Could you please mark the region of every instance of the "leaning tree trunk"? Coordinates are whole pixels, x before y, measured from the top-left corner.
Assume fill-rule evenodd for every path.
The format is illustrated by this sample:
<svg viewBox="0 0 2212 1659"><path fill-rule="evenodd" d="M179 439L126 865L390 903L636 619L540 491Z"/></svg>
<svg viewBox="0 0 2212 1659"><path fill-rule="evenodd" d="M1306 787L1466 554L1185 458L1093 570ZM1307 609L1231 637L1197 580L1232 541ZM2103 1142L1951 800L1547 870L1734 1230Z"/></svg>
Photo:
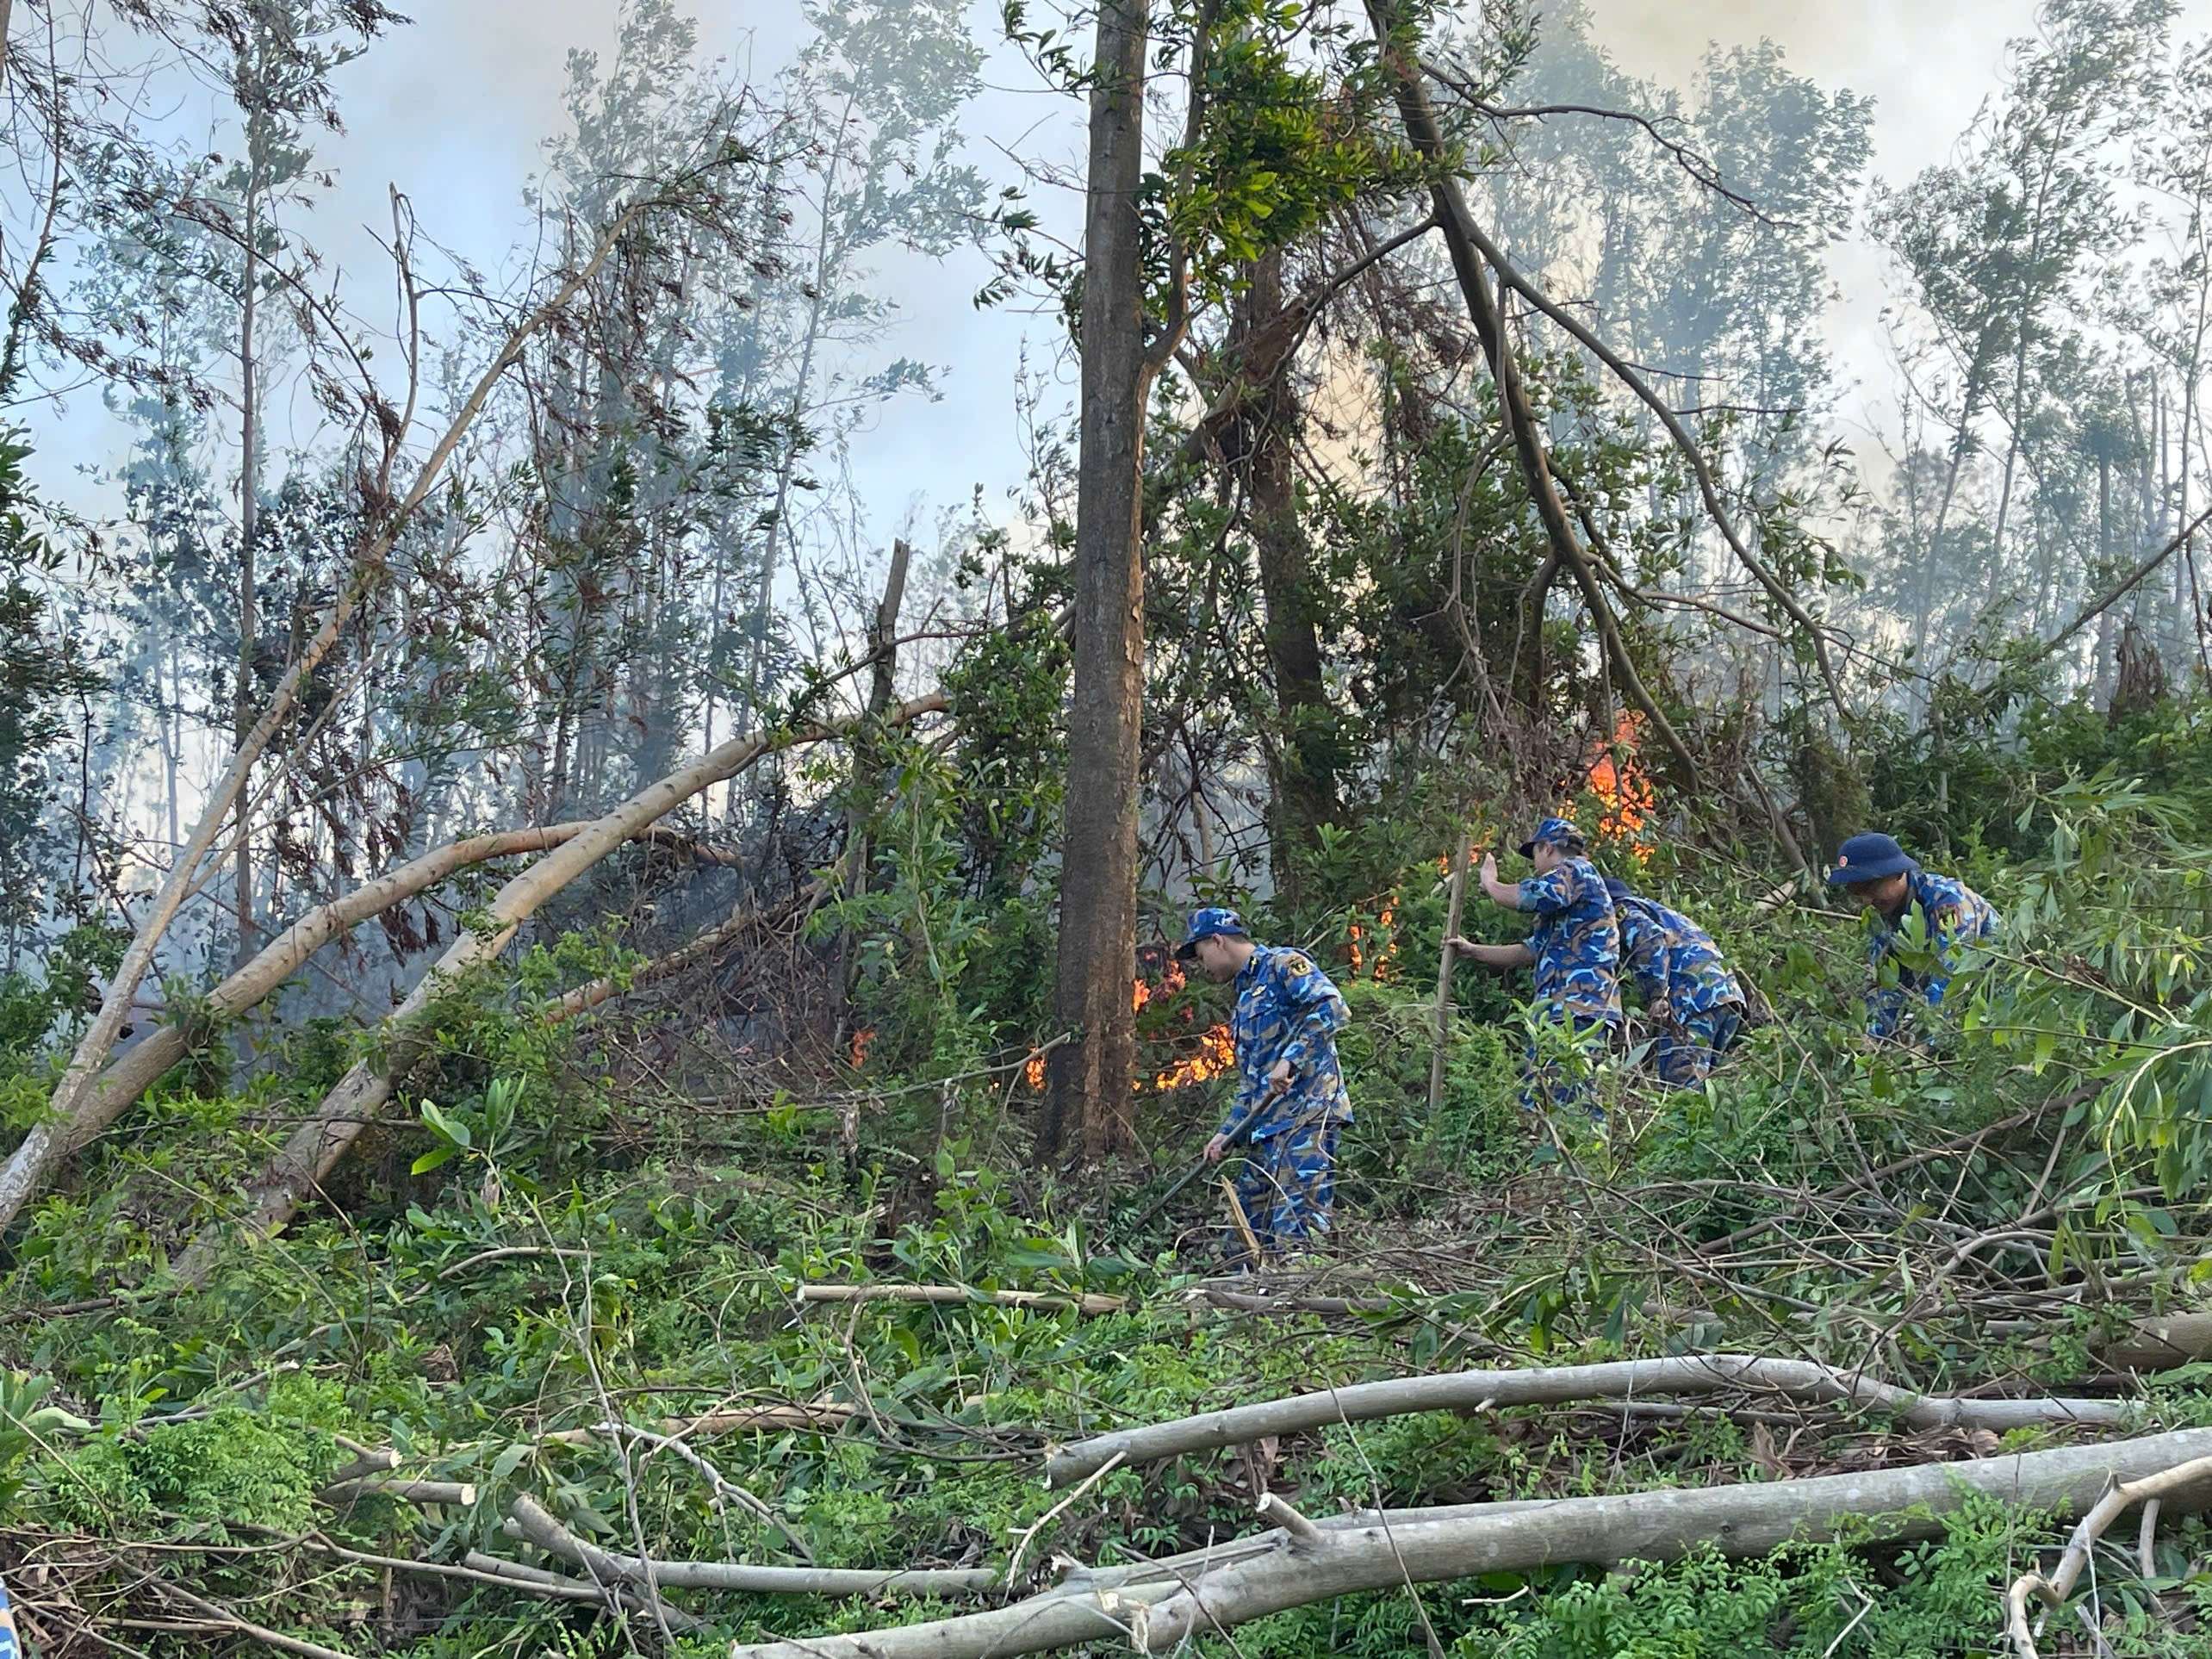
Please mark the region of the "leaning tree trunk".
<svg viewBox="0 0 2212 1659"><path fill-rule="evenodd" d="M583 266L565 279L553 295L516 324L426 457L405 497L376 519L351 550L351 575L321 622L276 685L258 721L238 744L228 767L209 792L201 816L110 980L98 1011L53 1092L47 1117L30 1129L0 1176L0 1226L13 1219L38 1190L74 1134L73 1126L90 1104L140 985L221 830L242 795L250 771L290 712L301 687L338 642L356 607L384 572L386 560L401 531L423 503L505 373L520 361L525 346L590 282L620 237L656 203L648 199L624 209L610 224ZM407 425L408 416L400 416L385 461L385 478Z"/></svg>
<svg viewBox="0 0 2212 1659"><path fill-rule="evenodd" d="M1431 190L1435 212L1463 295L1495 382L1504 428L1513 442L1525 485L1546 535L1552 559L1575 580L1600 641L1604 658L1626 693L1681 764L1686 782L1699 776L1697 761L1651 695L1620 634L1618 621L1571 525L1556 486L1540 423L1521 378L1498 295L1490 287L1490 255L1457 177L1448 171L1449 152L1411 47L1401 36L1395 0L1367 0L1370 16L1408 140L1432 168Z"/></svg>
<svg viewBox="0 0 2212 1659"><path fill-rule="evenodd" d="M1038 1141L1041 1157L1103 1159L1133 1145L1130 1094L1135 1053L1130 982L1134 958L1140 736L1144 649L1140 480L1144 412L1156 364L1146 351L1139 194L1144 166L1142 122L1147 28L1146 0L1101 0L1091 100L1081 334L1080 433L1074 572L1073 668L1055 1001L1058 1024L1078 1035L1053 1053Z"/></svg>
<svg viewBox="0 0 2212 1659"><path fill-rule="evenodd" d="M395 1083L426 1052L419 1018L439 995L471 970L492 960L541 907L618 846L703 791L738 774L766 754L842 735L856 723L849 720L826 723L798 731L733 739L692 765L655 782L510 879L491 902L485 923L458 938L384 1023L383 1063L356 1062L253 1182L242 1223L251 1234L263 1238L282 1228L320 1184L388 1100ZM198 1236L177 1263L177 1276L189 1283L201 1279L212 1264L221 1230L213 1227ZM881 717L885 724L902 724L947 706L942 694L932 694L899 705Z"/></svg>
<svg viewBox="0 0 2212 1659"><path fill-rule="evenodd" d="M85 1107L71 1124L63 1154L74 1157L103 1134L167 1072L190 1056L199 1026L236 1018L260 1004L321 948L357 926L442 882L457 872L495 860L549 850L590 827L586 822L474 836L438 848L301 917L208 993L193 1024L172 1023L157 1028L103 1071ZM16 1172L12 1159L0 1182L13 1180ZM646 830L640 838L657 837L662 832Z"/></svg>

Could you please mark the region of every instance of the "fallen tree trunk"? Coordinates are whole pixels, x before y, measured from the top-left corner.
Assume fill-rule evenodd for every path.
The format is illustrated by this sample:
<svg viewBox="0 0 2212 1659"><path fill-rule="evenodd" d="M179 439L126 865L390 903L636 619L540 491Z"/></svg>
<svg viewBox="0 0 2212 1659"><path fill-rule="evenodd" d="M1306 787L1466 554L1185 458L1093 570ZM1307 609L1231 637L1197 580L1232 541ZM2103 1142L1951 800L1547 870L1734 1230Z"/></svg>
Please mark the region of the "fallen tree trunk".
<svg viewBox="0 0 2212 1659"><path fill-rule="evenodd" d="M2029 1425L2059 1423L2116 1424L2135 1407L2126 1401L2087 1398L1970 1399L1924 1395L1813 1362L1721 1354L1634 1360L1542 1369L1476 1370L1364 1382L1118 1431L1079 1441L1050 1455L1046 1469L1048 1487L1081 1479L1113 1457L1140 1463L1350 1422L1431 1411L1462 1411L1660 1395L1749 1392L1810 1401L1851 1401L1886 1408L1917 1430L1954 1426L2002 1431Z"/></svg>
<svg viewBox="0 0 2212 1659"><path fill-rule="evenodd" d="M811 1404L780 1404L662 1420L656 1432L667 1438L682 1440L714 1438L727 1434L768 1430L811 1430L826 1432L841 1427L858 1414L856 1407L827 1402ZM578 1428L549 1432L539 1437L538 1445L588 1445L603 1437L592 1428Z"/></svg>
<svg viewBox="0 0 2212 1659"><path fill-rule="evenodd" d="M511 1505L509 1532L545 1551L581 1565L600 1581L613 1584L752 1593L841 1596L894 1594L921 1596L984 1592L996 1587L998 1575L991 1569L867 1570L654 1560L612 1553L573 1534L532 1498L523 1494Z"/></svg>
<svg viewBox="0 0 2212 1659"><path fill-rule="evenodd" d="M1098 1293L1084 1293L1078 1296L1051 1293L1014 1290L985 1291L960 1285L916 1285L892 1283L872 1283L858 1285L811 1284L799 1286L795 1297L799 1303L885 1301L942 1304L986 1303L1053 1310L1075 1310L1089 1316L1122 1312L1127 1305L1125 1298Z"/></svg>
<svg viewBox="0 0 2212 1659"><path fill-rule="evenodd" d="M1153 1653L1258 1618L1348 1594L1502 1571L1672 1559L1707 1544L1732 1557L1760 1556L1792 1539L1887 1542L1934 1537L1972 1494L2068 1515L2085 1512L2115 1482L2137 1481L2212 1452L2212 1429L2194 1429L2116 1443L1776 1482L1363 1515L1345 1525L1303 1520L1203 1552L1129 1569L1074 1575L1055 1588L1002 1609L889 1630L733 1645L732 1659L990 1659L1103 1641ZM2199 1505L2212 1494L2212 1482L2199 1482L2174 1501Z"/></svg>
<svg viewBox="0 0 2212 1659"><path fill-rule="evenodd" d="M792 730L733 739L635 794L506 882L488 908L490 925L457 938L384 1023L389 1055L382 1065L357 1061L252 1184L242 1225L250 1236L264 1238L283 1228L385 1105L398 1075L404 1074L421 1051L410 1029L437 996L465 973L494 960L537 910L621 844L715 783L725 781L770 753L835 737L853 729L852 720L833 720ZM204 1230L177 1259L175 1276L187 1284L198 1283L212 1265L222 1228L219 1222ZM888 724L904 724L948 706L942 694L933 693L903 704L882 718Z"/></svg>
<svg viewBox="0 0 2212 1659"><path fill-rule="evenodd" d="M653 1611L643 1598L632 1593L472 1550L463 1556L463 1568L475 1577L529 1594L560 1600L590 1601L649 1614ZM657 1612L673 1631L687 1634L706 1628L703 1620L662 1604Z"/></svg>
<svg viewBox="0 0 2212 1659"><path fill-rule="evenodd" d="M2212 1351L2212 1313L2194 1311L2146 1318L2136 1320L2127 1334L2092 1350L2098 1361L2110 1370L2121 1372L2156 1372L2196 1362Z"/></svg>
<svg viewBox="0 0 2212 1659"><path fill-rule="evenodd" d="M364 922L435 886L458 871L503 858L549 851L589 827L587 820L471 837L435 849L302 917L215 987L207 997L204 1013L215 1021L234 1018L256 1007L283 985L318 950ZM74 1118L64 1126L63 1156L73 1156L106 1130L166 1072L184 1060L191 1051L195 1033L184 1024L169 1024L154 1030L107 1069ZM10 1159L9 1169L34 1154L28 1140ZM662 839L665 832L648 830L633 839ZM0 1171L0 1194L11 1190L8 1171ZM0 1227L13 1218L11 1212L0 1215Z"/></svg>
<svg viewBox="0 0 2212 1659"><path fill-rule="evenodd" d="M134 996L224 824L230 820L256 762L291 712L303 686L339 642L354 611L381 580L393 547L435 486L501 378L523 358L525 347L581 293L639 221L657 208L680 207L680 202L649 187L614 214L582 263L565 275L549 298L525 314L506 337L417 470L403 497L391 497L392 472L417 407L413 351L405 413L393 410L374 388L360 388L367 405L386 417L381 462L363 477L390 506L372 515L348 555L349 575L326 612L280 677L258 720L240 737L225 772L206 796L198 821L171 866L103 993L101 1005L53 1092L50 1120L33 1126L0 1175L0 1227L10 1222L35 1193L65 1152L71 1125L85 1109L121 1034ZM417 296L402 258L400 273L411 305Z"/></svg>

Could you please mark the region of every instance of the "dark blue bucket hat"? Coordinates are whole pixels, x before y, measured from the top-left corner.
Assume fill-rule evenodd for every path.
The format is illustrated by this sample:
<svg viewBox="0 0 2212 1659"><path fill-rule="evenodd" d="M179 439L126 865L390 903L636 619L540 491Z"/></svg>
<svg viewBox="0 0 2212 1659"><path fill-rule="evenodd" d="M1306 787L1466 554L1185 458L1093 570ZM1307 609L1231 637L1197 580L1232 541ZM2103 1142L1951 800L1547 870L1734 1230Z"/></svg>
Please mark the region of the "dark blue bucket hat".
<svg viewBox="0 0 2212 1659"><path fill-rule="evenodd" d="M1531 856L1537 844L1547 844L1556 846L1570 852L1579 852L1584 845L1583 836L1570 821L1556 817L1547 817L1540 821L1531 838L1521 844L1519 850L1524 857Z"/></svg>
<svg viewBox="0 0 2212 1659"><path fill-rule="evenodd" d="M1190 915L1185 939L1175 953L1179 960L1190 960L1195 954L1196 946L1206 938L1224 935L1240 937L1250 937L1248 930L1237 912L1227 908L1210 907L1199 909Z"/></svg>
<svg viewBox="0 0 2212 1659"><path fill-rule="evenodd" d="M1605 884L1609 898L1617 903L1634 896L1633 892L1625 882L1617 878L1606 878Z"/></svg>
<svg viewBox="0 0 2212 1659"><path fill-rule="evenodd" d="M1830 884L1847 886L1863 884L1901 873L1918 872L1920 866L1888 835L1869 832L1855 836L1843 842L1827 879Z"/></svg>

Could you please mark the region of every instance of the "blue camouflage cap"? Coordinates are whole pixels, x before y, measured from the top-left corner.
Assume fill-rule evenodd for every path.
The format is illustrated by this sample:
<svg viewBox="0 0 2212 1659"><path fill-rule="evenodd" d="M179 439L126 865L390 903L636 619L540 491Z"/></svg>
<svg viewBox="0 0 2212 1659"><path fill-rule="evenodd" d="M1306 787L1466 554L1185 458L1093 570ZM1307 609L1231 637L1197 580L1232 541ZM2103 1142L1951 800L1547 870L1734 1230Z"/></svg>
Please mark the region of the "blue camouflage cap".
<svg viewBox="0 0 2212 1659"><path fill-rule="evenodd" d="M1605 879L1605 885L1609 898L1617 903L1635 896L1627 883L1619 879L1608 877Z"/></svg>
<svg viewBox="0 0 2212 1659"><path fill-rule="evenodd" d="M1556 817L1547 817L1540 821L1531 838L1520 845L1519 851L1524 857L1531 856L1538 844L1554 845L1571 852L1579 852L1584 845L1583 836L1570 821Z"/></svg>
<svg viewBox="0 0 2212 1659"><path fill-rule="evenodd" d="M1855 836L1844 841L1827 879L1831 885L1854 885L1918 870L1920 867L1890 836L1870 832Z"/></svg>
<svg viewBox="0 0 2212 1659"><path fill-rule="evenodd" d="M1177 950L1178 959L1188 960L1194 954L1197 944L1206 938L1223 935L1249 938L1249 931L1236 911L1227 908L1209 907L1196 910L1190 916L1185 939Z"/></svg>

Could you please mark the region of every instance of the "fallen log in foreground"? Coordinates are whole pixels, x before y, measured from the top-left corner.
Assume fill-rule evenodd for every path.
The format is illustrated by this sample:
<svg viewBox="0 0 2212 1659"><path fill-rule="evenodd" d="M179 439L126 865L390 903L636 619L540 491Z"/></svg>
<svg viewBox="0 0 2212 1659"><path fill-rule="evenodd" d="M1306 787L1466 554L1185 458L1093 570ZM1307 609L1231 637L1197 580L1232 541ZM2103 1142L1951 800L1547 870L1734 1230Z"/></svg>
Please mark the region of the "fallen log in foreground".
<svg viewBox="0 0 2212 1659"><path fill-rule="evenodd" d="M1749 1392L1814 1402L1849 1401L1887 1409L1916 1429L1985 1428L1999 1432L2019 1426L2059 1423L2112 1424L2123 1421L2132 1405L2110 1399L2047 1397L1980 1400L1922 1395L1812 1362L1724 1354L1634 1360L1555 1368L1477 1370L1363 1382L1098 1435L1061 1448L1047 1459L1047 1484L1054 1488L1083 1478L1115 1457L1136 1464L1350 1422L1436 1410L1460 1411L1667 1395Z"/></svg>
<svg viewBox="0 0 2212 1659"><path fill-rule="evenodd" d="M958 1284L907 1284L891 1283L873 1283L855 1285L818 1283L799 1285L795 1299L801 1304L887 1301L954 1305L975 1303L1033 1308L1047 1311L1078 1311L1087 1316L1119 1313L1128 1306L1125 1297L1097 1293L1084 1293L1079 1296L1017 1290L985 1290Z"/></svg>
<svg viewBox="0 0 2212 1659"><path fill-rule="evenodd" d="M1934 1536L1971 1493L2070 1516L2091 1508L2112 1483L2139 1481L2212 1453L2212 1429L2193 1429L2112 1443L1793 1481L1524 1503L1389 1512L1314 1524L1274 1500L1268 1508L1287 1523L1267 1532L1168 1561L1077 1575L1051 1590L1003 1608L959 1618L866 1632L733 1645L732 1659L992 1659L1102 1642L1152 1653L1262 1617L1355 1593L1563 1564L1671 1560L1706 1544L1730 1556L1762 1556L1791 1539L1899 1541ZM2212 1478L2165 1496L2176 1507L2201 1507L2212 1494Z"/></svg>
<svg viewBox="0 0 2212 1659"><path fill-rule="evenodd" d="M2191 1311L2136 1319L2126 1333L2091 1350L2096 1358L2111 1370L2124 1372L2155 1372L2195 1363L2212 1351L2212 1312Z"/></svg>
<svg viewBox="0 0 2212 1659"><path fill-rule="evenodd" d="M655 1432L665 1438L681 1440L711 1438L734 1433L787 1430L833 1432L856 1416L857 1407L840 1403L820 1401L759 1406L662 1420ZM604 1436L590 1426L548 1432L538 1437L537 1445L590 1445Z"/></svg>
<svg viewBox="0 0 2212 1659"><path fill-rule="evenodd" d="M608 1551L575 1535L533 1499L525 1494L515 1498L509 1509L508 1535L584 1568L599 1583L657 1589L695 1588L704 1590L825 1596L878 1595L931 1596L986 1591L997 1586L997 1574L992 1569L841 1569L745 1563L653 1560Z"/></svg>

